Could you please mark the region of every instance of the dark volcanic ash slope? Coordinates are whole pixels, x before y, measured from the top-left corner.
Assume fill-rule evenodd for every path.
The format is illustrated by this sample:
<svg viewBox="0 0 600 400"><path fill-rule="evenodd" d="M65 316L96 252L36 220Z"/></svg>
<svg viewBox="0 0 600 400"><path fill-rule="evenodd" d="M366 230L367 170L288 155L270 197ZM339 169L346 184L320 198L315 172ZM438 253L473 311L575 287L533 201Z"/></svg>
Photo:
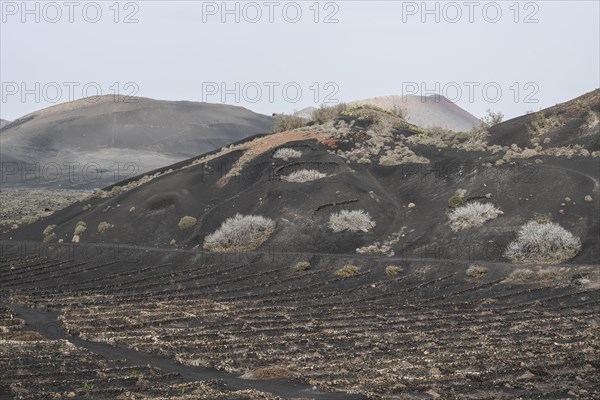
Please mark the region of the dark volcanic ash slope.
<svg viewBox="0 0 600 400"><path fill-rule="evenodd" d="M275 120L271 117L259 114L240 107L224 105L183 101L162 101L145 98L130 98L116 102L114 96L102 96L95 98L88 98L54 106L29 114L4 126L1 135L1 154L3 162L17 162L17 170L6 169L4 185L56 186L86 188L102 187L120 180L186 159L221 147L249 136L269 132ZM24 180L22 172L26 170L19 163L26 163L29 171ZM58 167L43 169L49 165L58 165ZM69 165L75 166L71 173Z"/></svg>
<svg viewBox="0 0 600 400"><path fill-rule="evenodd" d="M263 247L269 251L281 249L324 253L389 255L443 259L458 258L491 261L508 261L501 255L521 225L542 215L581 238L583 249L572 261L583 263L598 261L599 253L599 216L598 154L567 148L547 148L528 153L521 149L487 144L481 134L429 137L427 133L392 116L365 108L364 115L343 116L328 124L260 137L130 182L123 183L34 224L10 233L15 239L40 240L47 225L55 225L56 240L71 242L77 222L84 221L88 229L78 238L83 242L120 243L202 250L204 238L237 213L263 215L276 221L275 231ZM475 201L493 204L502 214L480 226L454 231L449 224L449 199L459 190L464 190L464 204ZM330 215L343 209L367 211L377 224L369 233L332 232L327 226ZM302 169L317 170L328 176L302 183L286 182L285 176ZM289 146L302 152L301 156L286 161L273 157L275 150ZM185 216L196 217L197 223L188 230L178 229L178 221ZM112 226L101 234L96 228L103 222Z"/></svg>
<svg viewBox="0 0 600 400"><path fill-rule="evenodd" d="M537 145L544 147L582 147L591 152L600 150L600 89L596 89L573 100L550 107L539 112L527 114L496 125L490 129L490 144L498 144L504 146L516 145L523 148L527 147L533 148Z"/></svg>

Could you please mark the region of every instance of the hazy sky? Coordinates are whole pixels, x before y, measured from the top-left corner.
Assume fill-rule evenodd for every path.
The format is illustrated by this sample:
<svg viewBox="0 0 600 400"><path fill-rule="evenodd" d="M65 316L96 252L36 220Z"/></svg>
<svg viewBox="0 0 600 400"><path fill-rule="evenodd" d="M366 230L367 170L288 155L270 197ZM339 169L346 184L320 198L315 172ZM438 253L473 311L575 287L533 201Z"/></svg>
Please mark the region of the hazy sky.
<svg viewBox="0 0 600 400"><path fill-rule="evenodd" d="M600 87L600 10L598 1L473 2L347 1L258 2L144 1L122 2L27 2L25 11L21 1L2 1L0 80L2 84L1 118L10 120L47 106L87 95L121 93L163 99L220 102L240 105L262 113L289 112L325 102L346 101L388 94L429 94L439 91L478 117L490 109L503 112L508 118L556 104Z"/></svg>

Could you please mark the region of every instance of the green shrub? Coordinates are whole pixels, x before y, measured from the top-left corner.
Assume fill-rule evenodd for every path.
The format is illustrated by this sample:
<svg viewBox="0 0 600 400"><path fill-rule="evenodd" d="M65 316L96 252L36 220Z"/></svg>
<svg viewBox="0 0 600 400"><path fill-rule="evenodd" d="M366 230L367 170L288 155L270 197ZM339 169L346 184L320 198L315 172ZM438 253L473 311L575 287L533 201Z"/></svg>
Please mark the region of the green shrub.
<svg viewBox="0 0 600 400"><path fill-rule="evenodd" d="M351 116L356 115L353 111L366 110L372 110L387 114L398 117L404 119L406 114L404 109L403 109L397 105L393 105L391 109L387 109L373 104L365 103L359 103L349 106L344 107L344 109L339 112L339 115ZM357 119L361 119L360 115ZM362 117L365 118L365 116Z"/></svg>
<svg viewBox="0 0 600 400"><path fill-rule="evenodd" d="M309 270L311 267L310 263L307 261L302 261L293 265L292 269L298 272Z"/></svg>
<svg viewBox="0 0 600 400"><path fill-rule="evenodd" d="M402 119L406 119L407 115L406 114L406 110L397 105L393 105L391 109L392 114Z"/></svg>
<svg viewBox="0 0 600 400"><path fill-rule="evenodd" d="M302 118L295 116L290 115L278 114L276 118L275 124L272 129L272 133L284 132L292 130L297 129L304 126L305 122Z"/></svg>
<svg viewBox="0 0 600 400"><path fill-rule="evenodd" d="M355 276L359 274L360 270L359 268L353 265L349 264L335 271L335 275L342 277L350 277Z"/></svg>
<svg viewBox="0 0 600 400"><path fill-rule="evenodd" d="M481 118L479 125L472 128L467 134L473 138L477 138L482 139L486 137L489 133L489 129L494 126L502 122L504 116L501 112L495 113L488 109L485 116Z"/></svg>
<svg viewBox="0 0 600 400"><path fill-rule="evenodd" d="M42 215L27 215L23 217L17 222L22 225L26 225L31 224L37 221L41 216Z"/></svg>
<svg viewBox="0 0 600 400"><path fill-rule="evenodd" d="M80 236L80 235L84 233L87 227L87 224L83 221L78 221L76 224L74 231L74 235Z"/></svg>
<svg viewBox="0 0 600 400"><path fill-rule="evenodd" d="M317 123L322 124L335 119L344 111L346 111L348 107L345 103L341 103L334 106L328 107L324 105L312 112L311 120Z"/></svg>
<svg viewBox="0 0 600 400"><path fill-rule="evenodd" d="M544 113L540 112L541 113L536 114L535 118L530 124L529 130L532 135L537 136L547 133L553 129L562 126L563 122L559 116L553 115L546 116Z"/></svg>
<svg viewBox="0 0 600 400"><path fill-rule="evenodd" d="M462 189L458 189L453 196L449 199L448 203L450 208L454 208L457 207L462 204L464 196L465 196L466 192L466 190Z"/></svg>
<svg viewBox="0 0 600 400"><path fill-rule="evenodd" d="M177 225L180 230L184 230L192 228L197 223L197 219L194 217L189 216L185 216L180 219L180 220Z"/></svg>
<svg viewBox="0 0 600 400"><path fill-rule="evenodd" d="M491 127L501 123L504 117L503 113L499 112L494 112L488 109L486 112L486 114L482 119L483 123L488 127Z"/></svg>
<svg viewBox="0 0 600 400"><path fill-rule="evenodd" d="M56 238L57 237L55 233L53 233L53 232L49 234L44 236L43 242L46 243L48 243L54 241Z"/></svg>
<svg viewBox="0 0 600 400"><path fill-rule="evenodd" d="M390 265L386 267L385 271L387 276L391 278L398 276L398 275L404 271L405 270L401 267L396 265Z"/></svg>
<svg viewBox="0 0 600 400"><path fill-rule="evenodd" d="M52 234L56 226L54 223L53 225L49 225L44 229L43 234L45 236Z"/></svg>
<svg viewBox="0 0 600 400"><path fill-rule="evenodd" d="M487 268L482 266L476 265L471 265L466 271L467 276L473 278L479 278L487 274L488 270Z"/></svg>
<svg viewBox="0 0 600 400"><path fill-rule="evenodd" d="M97 232L101 234L105 232L108 229L113 227L115 226L106 222L100 222L97 228Z"/></svg>

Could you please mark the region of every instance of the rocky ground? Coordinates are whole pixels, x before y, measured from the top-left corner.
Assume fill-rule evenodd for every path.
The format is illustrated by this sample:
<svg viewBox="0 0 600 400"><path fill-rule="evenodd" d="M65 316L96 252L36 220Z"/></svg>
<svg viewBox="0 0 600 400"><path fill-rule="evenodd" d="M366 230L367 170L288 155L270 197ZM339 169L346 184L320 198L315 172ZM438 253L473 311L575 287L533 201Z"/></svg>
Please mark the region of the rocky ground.
<svg viewBox="0 0 600 400"><path fill-rule="evenodd" d="M164 360L175 360L186 366L204 368L227 382L237 377L250 383L271 378L297 382L300 388L292 389L280 380L256 386L269 393L209 398L320 398L311 388L331 392L330 398L341 392L376 399L442 399L593 398L600 395L598 354L600 343L595 313L600 297L598 269L592 266L539 267L490 264L476 274L467 271L469 264L431 260L388 259L383 262L372 257L313 257L310 268L300 272L292 268L297 260L288 255L256 253L221 256L178 251L153 251L148 249L96 247L81 253L67 247L33 247L8 245L0 269L2 298L4 305L1 369L9 371L0 382L5 394L17 398L43 398L74 393L79 398L122 398L128 391L149 398L200 398L198 390L213 390L223 396L214 382L186 382L184 370L165 374ZM79 346L79 342L107 343L115 349L129 349L145 356L126 355L130 362L108 361ZM356 276L340 277L334 272L349 261L360 268ZM53 319L23 311L23 307L61 311ZM73 339L52 337L58 326L64 326ZM386 275L387 262L401 266L396 275ZM67 378L74 367L85 372ZM26 334L20 317L29 320ZM150 367L132 366L136 361ZM163 373L151 366L163 366Z"/></svg>

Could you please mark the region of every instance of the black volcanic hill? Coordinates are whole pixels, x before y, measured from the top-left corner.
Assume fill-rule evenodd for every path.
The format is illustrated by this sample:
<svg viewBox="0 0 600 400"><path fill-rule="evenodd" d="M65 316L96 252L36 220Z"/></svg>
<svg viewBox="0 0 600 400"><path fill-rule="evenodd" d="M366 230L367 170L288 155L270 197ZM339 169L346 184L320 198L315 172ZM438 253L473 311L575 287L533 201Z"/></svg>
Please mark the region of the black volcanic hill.
<svg viewBox="0 0 600 400"><path fill-rule="evenodd" d="M538 144L545 147L581 146L590 151L600 151L600 88L567 102L562 103L535 113L526 114L497 125L490 129L490 143L505 146L510 146L514 143L520 147L534 147Z"/></svg>
<svg viewBox="0 0 600 400"><path fill-rule="evenodd" d="M266 216L275 222L275 231L260 249L281 249L325 253L390 255L449 259L453 258L495 261L506 260L502 253L522 225L536 217L555 222L582 240L582 250L572 261L576 263L596 262L599 256L599 153L589 151L579 139L588 137L587 132L572 134L569 143L582 143L579 147L552 147L552 143L535 149L496 145L510 135L511 142L524 133L519 118L491 128L490 133L479 131L469 133L427 132L386 113L365 108L323 125L306 127L299 130L257 137L209 154L121 183L40 221L10 233L11 237L22 240L41 240L47 225L56 225L54 240L71 241L78 222L84 221L88 229L77 239L92 243L129 243L144 246L202 250L204 238L235 214ZM449 224L449 201L458 191L462 191L462 205L474 202L494 205L503 213L480 226L454 231ZM331 214L346 209L368 211L377 225L369 232L334 232L326 226ZM327 177L301 183L285 181L292 172L306 169L319 171ZM301 157L285 160L274 157L280 148L290 148L301 152ZM183 216L196 217L197 222L191 229L179 230L178 223ZM101 233L97 228L103 222L112 226ZM597 106L595 102L585 113L592 115ZM555 141L567 132L558 132Z"/></svg>
<svg viewBox="0 0 600 400"><path fill-rule="evenodd" d="M91 188L102 187L120 180L161 167L213 150L255 134L269 132L274 122L272 117L255 113L242 107L186 101L165 101L136 97L116 102L114 96L87 98L54 106L27 115L3 126L1 134L1 154L3 162L25 163L36 172L30 173L23 179L23 169L19 164L17 172L6 170L5 186L20 185L35 186ZM69 172L69 163L76 166L73 172ZM58 167L43 168L52 164Z"/></svg>

